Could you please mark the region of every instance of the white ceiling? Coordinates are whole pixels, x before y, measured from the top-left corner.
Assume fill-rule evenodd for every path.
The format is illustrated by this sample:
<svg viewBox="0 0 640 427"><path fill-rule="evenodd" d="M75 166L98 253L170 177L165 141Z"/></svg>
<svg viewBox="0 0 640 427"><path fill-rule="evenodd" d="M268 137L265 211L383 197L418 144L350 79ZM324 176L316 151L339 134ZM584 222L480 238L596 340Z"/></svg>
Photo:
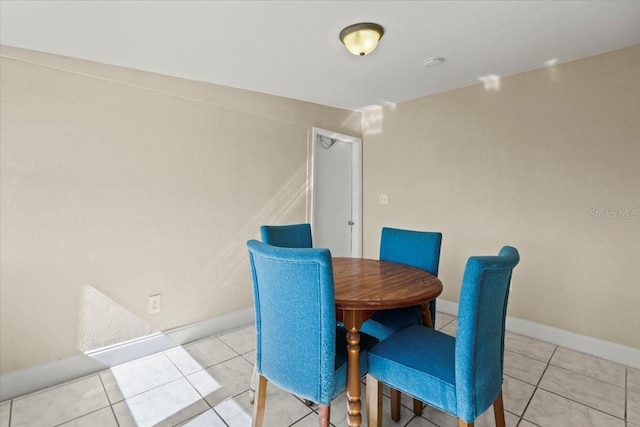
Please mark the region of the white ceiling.
<svg viewBox="0 0 640 427"><path fill-rule="evenodd" d="M478 83L478 78L489 75L506 76L543 67L549 61L564 62L640 43L640 1L236 1L2 1L0 5L0 43L25 48L278 95L346 109L358 109L399 102ZM368 21L379 23L386 29L377 51L359 58L349 54L337 37L340 30L347 25ZM444 57L447 62L436 68L425 67L422 62L430 57Z"/></svg>

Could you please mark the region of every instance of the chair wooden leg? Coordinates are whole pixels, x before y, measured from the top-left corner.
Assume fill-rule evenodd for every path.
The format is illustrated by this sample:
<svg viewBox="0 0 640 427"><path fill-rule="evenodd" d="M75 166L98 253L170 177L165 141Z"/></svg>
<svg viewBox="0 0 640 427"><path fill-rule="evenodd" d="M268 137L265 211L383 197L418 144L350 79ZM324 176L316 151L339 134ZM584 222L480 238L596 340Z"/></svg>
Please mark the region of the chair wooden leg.
<svg viewBox="0 0 640 427"><path fill-rule="evenodd" d="M254 365L254 367L250 383L249 392L249 399L251 404L253 404L255 400L255 395L257 376L257 370Z"/></svg>
<svg viewBox="0 0 640 427"><path fill-rule="evenodd" d="M267 380L264 376L260 375L258 377L257 398L257 402L254 403L252 423L252 427L262 427L263 424L266 398Z"/></svg>
<svg viewBox="0 0 640 427"><path fill-rule="evenodd" d="M368 374L366 376L366 393L367 405L368 427L381 427L382 423L382 388L378 380Z"/></svg>
<svg viewBox="0 0 640 427"><path fill-rule="evenodd" d="M328 427L330 426L329 422L330 418L330 405L325 406L323 405L319 405L319 427Z"/></svg>
<svg viewBox="0 0 640 427"><path fill-rule="evenodd" d="M393 388L390 388L390 393L391 417L393 421L398 422L400 419L401 392Z"/></svg>
<svg viewBox="0 0 640 427"><path fill-rule="evenodd" d="M417 399L414 398L413 401L413 410L415 415L417 416L421 416L422 414L423 406L421 401Z"/></svg>
<svg viewBox="0 0 640 427"><path fill-rule="evenodd" d="M496 425L496 427L506 427L506 423L505 420L503 402L502 393L501 391L493 404L494 413Z"/></svg>
<svg viewBox="0 0 640 427"><path fill-rule="evenodd" d="M474 422L468 423L467 423L460 419L458 419L458 426L461 427L474 427Z"/></svg>

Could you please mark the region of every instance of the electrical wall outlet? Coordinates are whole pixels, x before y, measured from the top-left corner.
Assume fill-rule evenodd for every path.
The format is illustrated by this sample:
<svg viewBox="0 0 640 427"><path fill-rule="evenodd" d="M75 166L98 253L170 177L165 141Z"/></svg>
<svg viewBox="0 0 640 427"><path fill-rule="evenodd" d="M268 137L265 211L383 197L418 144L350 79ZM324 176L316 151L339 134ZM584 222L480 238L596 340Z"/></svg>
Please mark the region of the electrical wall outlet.
<svg viewBox="0 0 640 427"><path fill-rule="evenodd" d="M161 310L161 294L157 294L155 295L149 296L148 305L149 314L159 313Z"/></svg>
<svg viewBox="0 0 640 427"><path fill-rule="evenodd" d="M383 194L379 195L379 204L382 205L387 205L388 203L388 196L386 195L381 195Z"/></svg>

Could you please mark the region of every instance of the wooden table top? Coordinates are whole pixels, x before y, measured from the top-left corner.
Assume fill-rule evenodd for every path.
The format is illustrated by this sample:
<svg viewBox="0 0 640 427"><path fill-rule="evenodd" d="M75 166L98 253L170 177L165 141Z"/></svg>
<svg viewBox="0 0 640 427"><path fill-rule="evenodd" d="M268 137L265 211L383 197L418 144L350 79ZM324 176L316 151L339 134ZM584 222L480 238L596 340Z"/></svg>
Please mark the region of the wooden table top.
<svg viewBox="0 0 640 427"><path fill-rule="evenodd" d="M342 310L373 310L398 308L422 304L435 298L442 293L442 284L437 277L421 269L395 263L369 259L336 257L332 259L333 267L336 308Z"/></svg>

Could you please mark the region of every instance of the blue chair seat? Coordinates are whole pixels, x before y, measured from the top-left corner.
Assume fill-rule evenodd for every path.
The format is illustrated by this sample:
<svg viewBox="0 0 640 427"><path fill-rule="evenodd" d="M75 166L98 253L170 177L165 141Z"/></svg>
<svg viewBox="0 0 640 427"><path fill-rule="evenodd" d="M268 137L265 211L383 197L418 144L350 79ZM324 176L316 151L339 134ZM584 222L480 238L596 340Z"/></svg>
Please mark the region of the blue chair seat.
<svg viewBox="0 0 640 427"><path fill-rule="evenodd" d="M444 333L422 326L413 325L393 335L393 340L384 340L369 351L369 373L380 381L387 384L386 380L393 379L393 386L400 391L411 395L421 401L428 401L431 406L449 413L455 412L456 404L456 395L454 366L450 361L454 359L455 351L455 338ZM428 391L428 395L423 395L417 391Z"/></svg>

